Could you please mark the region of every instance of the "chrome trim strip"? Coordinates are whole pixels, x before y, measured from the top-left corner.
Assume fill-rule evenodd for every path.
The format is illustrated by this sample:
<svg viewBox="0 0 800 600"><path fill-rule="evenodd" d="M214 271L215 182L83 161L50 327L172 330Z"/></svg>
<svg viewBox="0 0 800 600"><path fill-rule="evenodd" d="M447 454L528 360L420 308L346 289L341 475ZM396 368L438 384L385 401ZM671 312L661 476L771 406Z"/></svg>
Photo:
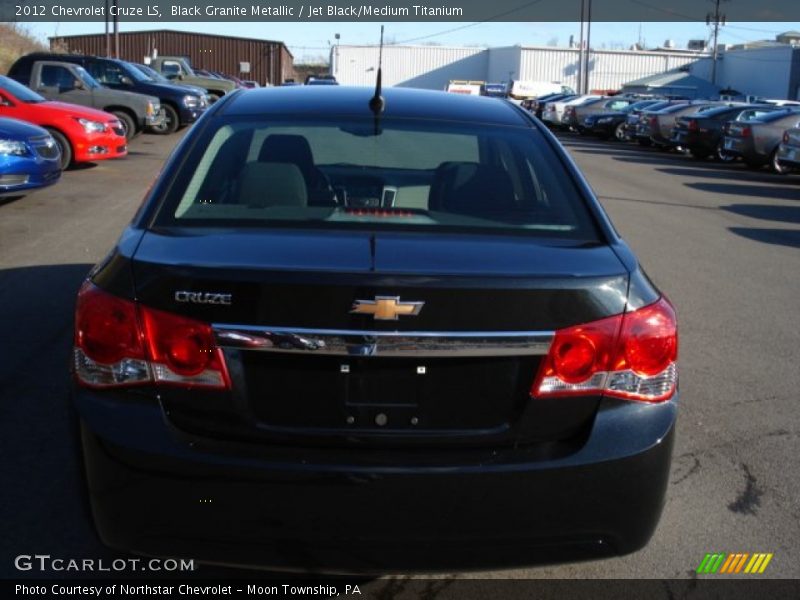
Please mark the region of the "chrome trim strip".
<svg viewBox="0 0 800 600"><path fill-rule="evenodd" d="M229 348L282 353L313 353L317 355L411 357L466 357L544 355L548 352L554 335L552 331L451 332L335 330L214 324L213 328L217 344L223 348Z"/></svg>

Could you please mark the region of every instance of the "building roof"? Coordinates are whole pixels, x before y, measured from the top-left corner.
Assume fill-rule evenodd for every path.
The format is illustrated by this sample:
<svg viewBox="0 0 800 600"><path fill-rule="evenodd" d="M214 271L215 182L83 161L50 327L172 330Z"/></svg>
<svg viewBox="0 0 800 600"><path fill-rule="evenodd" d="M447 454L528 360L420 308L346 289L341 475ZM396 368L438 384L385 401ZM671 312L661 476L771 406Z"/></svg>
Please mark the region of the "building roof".
<svg viewBox="0 0 800 600"><path fill-rule="evenodd" d="M256 43L275 44L286 46L283 41L238 36L222 35L210 33L194 32L171 29L154 29L152 30L140 30L123 32L119 32L119 36L132 36L161 34L180 35L196 37L210 37L238 41L244 41ZM104 36L104 33L96 34L60 35L47 37L50 41L55 40L67 40L71 38L81 38L93 35L98 36ZM287 52L292 53L286 48Z"/></svg>
<svg viewBox="0 0 800 600"><path fill-rule="evenodd" d="M236 93L226 100L221 112L227 115L282 115L312 116L329 115L333 118L373 118L369 103L375 91L368 87L326 86L285 86L287 87L261 88ZM522 127L531 125L513 104L493 98L448 93L439 91L392 87L381 90L386 104L382 117L467 122Z"/></svg>
<svg viewBox="0 0 800 600"><path fill-rule="evenodd" d="M625 83L622 87L649 87L653 88L662 87L704 87L713 85L709 81L695 76L685 71L675 70L648 76Z"/></svg>

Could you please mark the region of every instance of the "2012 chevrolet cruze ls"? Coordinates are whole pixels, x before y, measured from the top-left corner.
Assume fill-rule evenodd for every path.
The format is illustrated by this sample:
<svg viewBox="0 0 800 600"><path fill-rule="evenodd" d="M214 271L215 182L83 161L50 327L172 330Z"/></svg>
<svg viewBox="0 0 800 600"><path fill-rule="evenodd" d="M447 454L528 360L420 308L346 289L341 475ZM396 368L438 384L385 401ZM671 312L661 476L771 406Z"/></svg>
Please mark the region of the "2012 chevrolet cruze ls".
<svg viewBox="0 0 800 600"><path fill-rule="evenodd" d="M673 307L645 275L563 148L533 116L505 101L399 88L374 97L370 89L288 87L234 92L216 103L178 146L115 248L90 274L77 299L73 371L90 501L99 536L112 547L149 555L190 557L200 561L324 571L370 572L501 567L629 553L646 545L656 526L664 503L677 409L677 326Z"/></svg>

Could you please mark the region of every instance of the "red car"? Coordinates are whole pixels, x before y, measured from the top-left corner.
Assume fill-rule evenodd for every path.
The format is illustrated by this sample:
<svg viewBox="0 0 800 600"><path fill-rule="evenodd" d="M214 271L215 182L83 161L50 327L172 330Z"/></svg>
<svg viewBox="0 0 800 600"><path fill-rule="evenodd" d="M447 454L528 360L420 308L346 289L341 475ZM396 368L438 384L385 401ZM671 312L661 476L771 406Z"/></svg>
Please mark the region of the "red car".
<svg viewBox="0 0 800 600"><path fill-rule="evenodd" d="M0 117L9 117L32 123L47 129L60 146L63 169L73 163L91 162L113 158L124 157L127 153L126 139L123 128L115 116L99 110L71 104L47 100L23 85L5 76L0 76Z"/></svg>

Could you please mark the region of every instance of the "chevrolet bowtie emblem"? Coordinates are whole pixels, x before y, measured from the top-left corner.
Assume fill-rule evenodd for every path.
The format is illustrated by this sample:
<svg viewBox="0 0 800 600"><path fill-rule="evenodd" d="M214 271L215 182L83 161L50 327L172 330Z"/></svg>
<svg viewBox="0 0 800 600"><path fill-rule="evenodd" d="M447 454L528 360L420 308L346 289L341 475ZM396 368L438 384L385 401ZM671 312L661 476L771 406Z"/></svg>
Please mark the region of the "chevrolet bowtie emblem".
<svg viewBox="0 0 800 600"><path fill-rule="evenodd" d="M374 301L370 300L355 300L351 309L350 313L357 314L372 314L375 320L398 320L399 315L414 316L419 314L425 302L417 301L401 302L400 297L380 296L376 296Z"/></svg>

